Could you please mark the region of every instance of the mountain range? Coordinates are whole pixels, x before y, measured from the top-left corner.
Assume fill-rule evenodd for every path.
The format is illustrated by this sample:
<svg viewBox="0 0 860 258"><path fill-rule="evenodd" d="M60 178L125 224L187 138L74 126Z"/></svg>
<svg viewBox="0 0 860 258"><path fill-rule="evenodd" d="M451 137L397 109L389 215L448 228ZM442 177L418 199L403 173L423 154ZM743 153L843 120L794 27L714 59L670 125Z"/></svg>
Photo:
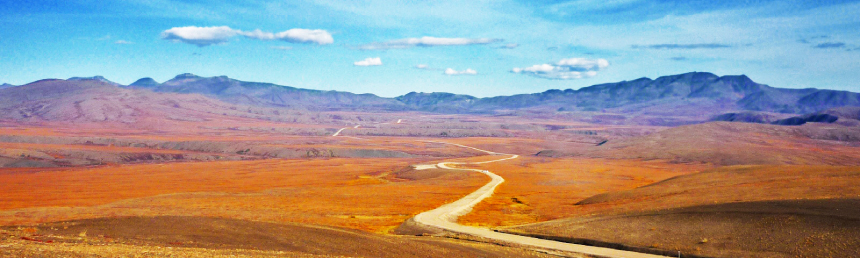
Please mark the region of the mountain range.
<svg viewBox="0 0 860 258"><path fill-rule="evenodd" d="M363 111L374 112L397 111L418 111L444 113L468 113L499 114L512 111L522 111L542 113L589 112L660 116L680 116L699 117L705 120L725 113L750 111L792 114L806 114L844 106L860 106L860 93L811 88L803 89L777 88L755 82L745 75L721 76L703 72L692 72L683 74L595 85L578 89L550 90L539 93L481 98L450 93L421 93L413 92L393 98L385 98L370 94L356 94L348 92L304 89L267 83L240 81L223 76L203 77L186 73L161 83L149 78L142 78L127 86L110 81L101 76L87 77L75 77L65 80L47 79L19 86L4 86L0 91L0 108L5 118L20 119L41 112L49 115L51 109L62 106L67 110L79 110L95 102L104 115L147 109L132 107L134 100L149 99L149 106L161 103L182 103L191 99L206 106L227 106L231 105L323 111ZM167 104L162 109L168 109L179 105ZM106 96L115 96L108 105ZM74 117L66 112L65 118Z"/></svg>
<svg viewBox="0 0 860 258"><path fill-rule="evenodd" d="M0 119L35 121L99 122L104 121L128 123L138 123L144 120L162 120L166 119L191 121L205 119L214 111L229 110L233 105L196 94L156 93L151 91L123 88L112 82L95 79L73 79L68 80L46 79L24 85L0 89Z"/></svg>
<svg viewBox="0 0 860 258"><path fill-rule="evenodd" d="M172 79L160 84L149 78L143 78L129 85L130 88L137 88L148 89L156 92L179 93L197 93L233 104L270 107L280 107L298 109L306 109L322 111L347 110L389 111L397 111L408 110L406 106L394 99L384 98L371 94L355 94L347 92L303 89L267 83L248 82L232 79L225 76L209 77L202 77L187 73L178 75Z"/></svg>

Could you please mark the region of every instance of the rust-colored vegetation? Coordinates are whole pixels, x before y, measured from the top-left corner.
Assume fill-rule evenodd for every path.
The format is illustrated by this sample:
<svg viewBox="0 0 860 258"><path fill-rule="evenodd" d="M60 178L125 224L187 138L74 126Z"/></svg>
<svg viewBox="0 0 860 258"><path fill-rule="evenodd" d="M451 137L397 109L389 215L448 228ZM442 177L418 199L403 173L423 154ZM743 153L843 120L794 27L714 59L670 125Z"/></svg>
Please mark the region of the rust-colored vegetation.
<svg viewBox="0 0 860 258"><path fill-rule="evenodd" d="M506 179L505 183L499 186L492 197L477 205L472 213L460 218L460 223L483 226L507 226L538 222L586 214L576 203L593 195L632 189L676 176L695 173L709 166L703 165L675 164L658 161L615 160L577 158L558 159L535 157L521 157L517 159L502 162L478 165L474 166L490 170Z"/></svg>
<svg viewBox="0 0 860 258"><path fill-rule="evenodd" d="M724 257L854 257L860 245L857 232L860 227L857 208L860 197L860 168L848 166L757 165L724 167L674 178L639 188L603 194L588 198L576 204L580 216L511 228L512 232L577 239L590 239L608 243L625 243L629 245L667 250L679 250L685 253ZM621 234L617 232L637 232L634 234Z"/></svg>
<svg viewBox="0 0 860 258"><path fill-rule="evenodd" d="M4 224L26 224L96 217L112 216L190 215L228 217L271 222L295 222L330 225L373 231L383 230L395 226L412 215L437 206L466 194L482 184L485 179L473 174L454 173L424 180L401 180L394 182L384 179L388 174L402 169L414 161L397 159L314 159L302 160L224 161L106 166L94 168L64 168L41 171L6 169L0 172L0 181L4 186L0 193L4 197L0 204L0 221Z"/></svg>
<svg viewBox="0 0 860 258"><path fill-rule="evenodd" d="M31 225L79 219L160 216L218 217L249 221L322 225L384 233L416 214L462 197L489 181L482 174L431 168L439 162L482 162L508 157L448 144L455 143L495 152L521 155L516 159L492 163L453 166L490 170L506 179L493 195L476 206L470 214L460 217L460 223L556 237L591 238L606 242L710 254L749 255L764 252L792 253L778 248L736 245L756 239L739 237L728 240L735 231L719 230L727 228L751 228L747 235L778 226L805 230L809 241L817 243L834 237L814 238L841 226L821 216L793 215L745 219L750 207L784 207L791 212L844 207L859 198L857 168L857 129L838 125L809 125L789 127L727 123L711 123L673 128L623 125L599 125L542 118L343 112L318 113L308 112L269 114L262 110L235 110L249 117L206 113L200 121L171 120L160 123L153 117L140 117L141 127L115 122L93 123L50 122L0 123L0 225ZM616 238L618 231L653 232L641 238ZM825 221L823 226L785 223L805 219ZM740 251L732 253L715 253L717 243ZM741 211L741 215L713 212L727 207ZM667 233L686 237L654 241ZM691 230L680 232L672 227L685 224ZM684 212L702 214L695 218L679 216ZM792 238L776 235L770 243ZM721 221L709 227L702 220ZM426 165L424 170L411 169L416 164ZM330 136L341 128L345 128L338 137ZM843 241L842 246L854 246L855 242ZM627 220L630 214L642 220ZM715 232L706 236L695 232Z"/></svg>

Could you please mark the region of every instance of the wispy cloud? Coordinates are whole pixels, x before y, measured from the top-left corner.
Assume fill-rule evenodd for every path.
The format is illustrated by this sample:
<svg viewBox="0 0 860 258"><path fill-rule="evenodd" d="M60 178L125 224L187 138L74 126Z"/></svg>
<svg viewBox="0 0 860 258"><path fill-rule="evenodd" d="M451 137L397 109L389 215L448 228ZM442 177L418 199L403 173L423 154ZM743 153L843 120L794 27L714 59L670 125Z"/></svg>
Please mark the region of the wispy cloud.
<svg viewBox="0 0 860 258"><path fill-rule="evenodd" d="M522 68L513 68L510 72L530 75L540 78L549 79L563 80L587 78L596 76L598 71L605 69L609 66L609 62L604 59L570 58L566 59L563 59L553 64L540 64Z"/></svg>
<svg viewBox="0 0 860 258"><path fill-rule="evenodd" d="M227 26L204 27L188 26L186 27L176 27L163 31L161 34L162 39L196 45L202 47L217 44L222 44L228 42L230 38L239 35L245 36L247 38L261 40L280 40L293 43L314 43L320 45L324 45L333 43L333 38L330 33L324 30L294 29L276 33L266 32L257 29L253 31L245 31L234 29Z"/></svg>
<svg viewBox="0 0 860 258"><path fill-rule="evenodd" d="M445 69L438 68L429 66L430 65L424 64L418 64L419 65L415 65L413 68L421 70L432 71L444 71Z"/></svg>
<svg viewBox="0 0 860 258"><path fill-rule="evenodd" d="M842 42L824 42L826 43L821 43L814 46L812 47L822 49L838 48L842 48L846 46L846 44Z"/></svg>
<svg viewBox="0 0 860 258"><path fill-rule="evenodd" d="M429 37L425 36L420 38L408 38L382 42L376 42L357 46L356 49L367 50L374 50L397 49L416 47L452 46L475 45L481 45L504 41L502 39L484 38L445 38Z"/></svg>
<svg viewBox="0 0 860 258"><path fill-rule="evenodd" d="M688 60L688 58L681 56L677 57L671 57L670 60L675 61L684 61Z"/></svg>
<svg viewBox="0 0 860 258"><path fill-rule="evenodd" d="M317 30L303 29L292 29L285 31L276 33L266 32L256 29L257 30L246 32L239 31L238 33L248 38L263 40L280 40L295 43L314 43L319 45L332 44L333 42L333 38L331 34L324 30L316 29Z"/></svg>
<svg viewBox="0 0 860 258"><path fill-rule="evenodd" d="M287 50L291 50L294 48L290 46L272 46L271 49L282 50L286 51Z"/></svg>
<svg viewBox="0 0 860 258"><path fill-rule="evenodd" d="M478 73L477 71L472 69L468 68L465 70L461 70L461 71L450 68L447 68L444 72L445 75L477 75Z"/></svg>
<svg viewBox="0 0 860 258"><path fill-rule="evenodd" d="M357 66L378 66L382 65L382 62L380 57L376 57L374 58L367 58L361 61L358 61L354 62L354 65Z"/></svg>
<svg viewBox="0 0 860 258"><path fill-rule="evenodd" d="M726 48L730 48L733 46L723 44L709 43L707 44L665 44L643 45L632 45L631 47L635 49L713 49Z"/></svg>
<svg viewBox="0 0 860 258"><path fill-rule="evenodd" d="M504 44L506 45L499 46L499 48L504 49L513 49L518 47L520 45L516 43L511 43L509 44Z"/></svg>
<svg viewBox="0 0 860 258"><path fill-rule="evenodd" d="M134 43L129 41L123 40L118 40L113 43L118 44L132 44Z"/></svg>
<svg viewBox="0 0 860 258"><path fill-rule="evenodd" d="M814 42L821 42L821 40L827 39L830 37L827 35L817 35L819 36L814 36L801 38L797 40L798 43L807 44L814 44Z"/></svg>

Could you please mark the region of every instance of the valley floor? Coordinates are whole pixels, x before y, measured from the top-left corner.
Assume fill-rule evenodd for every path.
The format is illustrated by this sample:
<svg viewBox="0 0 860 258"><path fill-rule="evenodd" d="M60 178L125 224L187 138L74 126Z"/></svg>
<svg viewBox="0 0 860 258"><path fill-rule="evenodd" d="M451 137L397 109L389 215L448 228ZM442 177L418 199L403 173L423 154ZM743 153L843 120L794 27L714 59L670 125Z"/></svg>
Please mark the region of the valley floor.
<svg viewBox="0 0 860 258"><path fill-rule="evenodd" d="M107 127L3 124L0 143L0 256L57 257L127 257L150 256L181 257L549 257L554 255L457 235L441 237L397 236L389 234L410 217L458 199L488 182L485 175L414 166L450 162L480 162L499 158L479 151L430 141L461 144L496 152L518 154L519 158L502 162L459 165L466 168L492 171L507 180L458 223L519 234L653 252L664 251L703 256L784 257L857 256L860 249L856 211L860 197L860 155L856 142L835 140L840 135L858 133L857 128L815 125L796 127L719 123L667 128L592 125L539 119L441 116L420 118L437 130L467 134L481 131L489 124L505 137L454 137L402 136L408 132L426 132L425 125L406 118L397 124L389 113L387 119L361 125L302 126L326 134L316 135L289 135L281 132L299 130L286 124L246 121L245 126L180 126L174 129L129 131ZM547 123L572 129L541 131Z"/></svg>

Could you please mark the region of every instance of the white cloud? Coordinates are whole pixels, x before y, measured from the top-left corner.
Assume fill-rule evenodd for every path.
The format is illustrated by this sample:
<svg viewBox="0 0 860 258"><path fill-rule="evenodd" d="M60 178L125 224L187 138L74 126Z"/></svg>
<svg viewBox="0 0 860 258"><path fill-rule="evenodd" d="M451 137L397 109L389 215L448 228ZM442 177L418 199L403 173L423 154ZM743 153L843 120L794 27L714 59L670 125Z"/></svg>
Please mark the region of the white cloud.
<svg viewBox="0 0 860 258"><path fill-rule="evenodd" d="M354 62L354 65L357 66L378 66L382 65L382 63L381 58L377 57L373 58L367 58L361 61L358 61Z"/></svg>
<svg viewBox="0 0 860 258"><path fill-rule="evenodd" d="M444 71L444 69L432 67L428 66L430 65L423 64L419 64L413 67L416 69L417 69L429 71Z"/></svg>
<svg viewBox="0 0 860 258"><path fill-rule="evenodd" d="M306 29L292 29L285 31L276 33L266 32L257 29L249 32L240 32L240 34L248 38L263 40L280 40L295 43L315 43L320 45L331 44L334 42L331 34L327 31L318 29L314 30Z"/></svg>
<svg viewBox="0 0 860 258"><path fill-rule="evenodd" d="M113 43L117 44L133 44L133 42L122 40L118 40Z"/></svg>
<svg viewBox="0 0 860 258"><path fill-rule="evenodd" d="M502 39L484 38L445 38L429 37L425 36L420 38L407 38L384 42L376 42L358 46L357 49L368 50L393 49L411 48L417 46L422 47L445 46L456 46L469 45L488 44L502 41Z"/></svg>
<svg viewBox="0 0 860 258"><path fill-rule="evenodd" d="M478 72L472 69L468 69L460 71L455 70L451 68L447 68L444 72L444 74L449 75L476 75L477 73Z"/></svg>
<svg viewBox="0 0 860 258"><path fill-rule="evenodd" d="M176 27L166 30L161 33L161 37L166 40L171 40L177 42L181 42L195 45L202 47L214 44L220 44L225 43L232 37L241 32L241 31L232 29L228 26L206 27L186 26L188 27Z"/></svg>
<svg viewBox="0 0 860 258"><path fill-rule="evenodd" d="M556 65L561 66L570 67L571 69L588 71L595 70L601 70L607 68L609 65L608 61L604 59L598 59L576 58L570 58L566 59L563 59L556 63Z"/></svg>
<svg viewBox="0 0 860 258"><path fill-rule="evenodd" d="M276 33L266 32L258 29L251 31L244 31L231 28L227 26L205 27L188 26L186 27L176 27L166 30L161 33L161 37L164 39L196 45L200 47L216 44L226 43L231 38L238 35L241 35L251 39L264 40L280 40L293 43L315 43L320 45L324 45L333 43L333 38L331 34L324 30L297 29L298 28Z"/></svg>
<svg viewBox="0 0 860 258"><path fill-rule="evenodd" d="M526 74L540 78L564 80L587 78L596 76L598 71L605 69L609 66L609 62L604 59L570 58L563 59L553 64L540 64L522 68L513 68L510 72L517 73Z"/></svg>
<svg viewBox="0 0 860 258"><path fill-rule="evenodd" d="M331 34L324 30L316 29L317 30L301 29L291 29L286 31L278 33L277 36L282 40L295 43L315 43L320 45L331 44L334 42Z"/></svg>
<svg viewBox="0 0 860 258"><path fill-rule="evenodd" d="M294 48L290 46L273 46L270 48L278 50L290 50Z"/></svg>

